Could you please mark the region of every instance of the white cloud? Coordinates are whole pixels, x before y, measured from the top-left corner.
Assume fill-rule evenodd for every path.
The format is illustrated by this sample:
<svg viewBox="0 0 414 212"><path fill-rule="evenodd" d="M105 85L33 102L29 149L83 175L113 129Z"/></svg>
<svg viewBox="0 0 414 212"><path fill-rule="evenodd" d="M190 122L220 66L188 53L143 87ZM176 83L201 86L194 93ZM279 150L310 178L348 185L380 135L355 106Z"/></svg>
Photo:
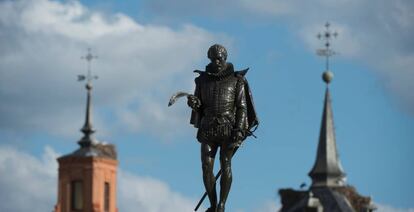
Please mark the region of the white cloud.
<svg viewBox="0 0 414 212"><path fill-rule="evenodd" d="M274 212L279 211L280 207L279 203L274 200L269 200L265 202L260 206L260 207L254 210L254 212Z"/></svg>
<svg viewBox="0 0 414 212"><path fill-rule="evenodd" d="M143 177L134 175L124 172L119 172L119 193L118 197L119 201L119 210L127 212L141 211L152 212L175 211L192 211L196 200L191 200L178 193L171 191L167 184L149 177Z"/></svg>
<svg viewBox="0 0 414 212"><path fill-rule="evenodd" d="M414 93L410 91L414 90L414 73L413 69L414 65L414 24L414 2L402 0L389 1L385 0L370 0L366 1L350 0L338 0L334 1L326 0L307 1L297 0L286 1L282 0L258 0L254 1L244 0L233 0L216 4L196 5L194 0L179 0L172 2L168 2L157 0L146 1L149 9L174 16L204 15L210 18L236 18L243 21L274 22L282 22L292 27L291 31L300 37L312 53L323 45L316 38L316 34L323 30L323 24L327 21L332 22L334 28L338 30L340 34L338 38L333 44L335 50L340 53L340 57L351 59L363 64L368 64L379 77L387 89L392 93L405 109L414 114Z"/></svg>
<svg viewBox="0 0 414 212"><path fill-rule="evenodd" d="M282 1L266 0L256 1L240 0L240 4L242 5L242 8L248 11L258 12L262 14L269 15L269 14L276 15L287 15L292 13L293 12L292 3L287 1Z"/></svg>
<svg viewBox="0 0 414 212"><path fill-rule="evenodd" d="M54 150L49 147L45 147L43 155L41 159L35 157L29 154L21 152L11 147L0 146L0 173L2 173L0 179L0 211L20 212L31 211L38 212L51 211L56 200L57 168L56 158L58 154Z"/></svg>
<svg viewBox="0 0 414 212"><path fill-rule="evenodd" d="M57 174L58 165L56 159L59 155L50 147L46 146L41 158L36 157L13 147L4 146L0 146L0 173L2 173L0 179L0 211L15 212L25 212L29 211L36 212L52 211L57 199ZM132 211L162 212L165 211L191 211L195 201L188 198L170 189L167 184L154 178L138 176L121 170L119 170L118 179L118 204L119 210L127 212Z"/></svg>
<svg viewBox="0 0 414 212"><path fill-rule="evenodd" d="M290 1L281 7L275 4L284 2L282 1L275 1L261 0L248 3L261 7L246 7L245 10L253 10L257 13L265 13L271 16L277 17L299 26L297 32L312 52L323 45L315 39L315 35L323 30L322 26L325 21L329 21L333 22L333 26L339 33L339 37L333 44L336 51L340 52L340 56L358 61L364 64L369 64L382 81L385 86L391 91L404 108L414 114L414 94L409 91L414 90L414 85L412 82L414 79L414 42L412 38L414 35L414 14L411 12L414 8L413 2L400 0L394 1L388 1L384 0L376 1L361 1L351 0L331 1L321 0L309 2L297 1ZM273 10L266 12L267 8L287 8L282 12Z"/></svg>
<svg viewBox="0 0 414 212"><path fill-rule="evenodd" d="M58 167L56 159L60 154L56 152L53 148L46 146L41 157L37 157L10 146L0 146L0 173L2 173L0 180L0 211L17 212L24 212L28 211L37 212L51 211L56 203L57 199L57 171ZM195 200L187 197L171 189L165 182L149 177L138 176L119 169L118 176L118 204L119 210L127 212L131 211L163 212L161 211L190 211L193 209ZM258 207L252 210L255 212L266 212L277 211L280 207L277 201L270 200L264 202ZM405 209L383 204L375 203L378 208L377 212L414 212L413 208ZM238 211L245 211L242 208Z"/></svg>
<svg viewBox="0 0 414 212"><path fill-rule="evenodd" d="M216 37L205 30L191 25L185 25L174 29L159 25L141 24L123 14L105 14L88 9L77 1L62 2L46 0L10 1L0 1L0 77L0 114L2 118L0 128L12 131L17 129L25 132L38 131L60 135L81 136L75 132L82 126L85 101L85 91L82 85L76 82L76 75L86 73L86 63L79 58L86 53L86 47L92 47L94 52L100 58L92 63L93 72L101 77L94 83L93 100L95 112L95 125L98 129L99 135L126 130L134 132L147 132L158 135L160 130L178 133L177 125L184 126L188 121L189 109L182 105L171 108L166 107L170 95L177 90L191 90L193 85L193 76L192 70L200 66L205 57L205 51Z"/></svg>
<svg viewBox="0 0 414 212"><path fill-rule="evenodd" d="M401 208L397 208L389 205L380 204L376 203L374 204L378 207L377 208L376 212L414 212L414 208L405 209Z"/></svg>

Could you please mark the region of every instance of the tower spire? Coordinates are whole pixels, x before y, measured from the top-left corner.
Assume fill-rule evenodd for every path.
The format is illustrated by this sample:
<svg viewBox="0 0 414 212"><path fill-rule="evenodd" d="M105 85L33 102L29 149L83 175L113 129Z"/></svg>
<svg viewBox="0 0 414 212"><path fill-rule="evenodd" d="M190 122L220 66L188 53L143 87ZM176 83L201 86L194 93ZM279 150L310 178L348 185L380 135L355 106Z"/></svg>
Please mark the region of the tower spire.
<svg viewBox="0 0 414 212"><path fill-rule="evenodd" d="M92 55L91 50L92 49L88 48L88 52L85 56L81 57L81 59L85 59L87 62L87 75L78 75L78 81L82 81L86 80L86 84L85 87L87 91L87 101L86 108L85 121L84 125L81 130L81 132L85 135L78 142L78 143L82 148L85 147L89 147L96 142L95 137L94 139L93 134L95 131L92 125L92 106L91 99L92 97L91 92L93 87L92 84L92 80L99 78L95 75L91 75L91 62L92 60L97 58L97 56Z"/></svg>
<svg viewBox="0 0 414 212"><path fill-rule="evenodd" d="M329 83L333 80L333 73L329 69L329 57L336 53L330 49L330 41L332 34L329 29L330 23L325 24L326 30L323 37L325 41L325 49L318 49L318 55L326 57L326 70L323 74L322 77L326 85L325 97L321 125L319 140L316 159L313 167L309 174L312 179L312 187L325 186L343 186L345 182L345 174L341 165L337 151L333 117L329 87ZM338 33L334 32L332 36L336 37ZM323 36L318 33L319 40Z"/></svg>
<svg viewBox="0 0 414 212"><path fill-rule="evenodd" d="M302 211L331 211L344 212L363 211L372 212L377 208L372 203L371 198L360 195L354 187L345 183L345 174L339 159L336 144L334 122L333 118L332 105L329 86L333 78L333 74L329 69L329 56L332 54L326 54L326 69L323 74L322 78L326 84L325 96L323 109L317 153L315 162L312 168L308 174L312 180L312 184L308 190L297 190L290 188L284 189L280 189L279 192L281 199L282 207L279 211L283 212ZM333 51L329 49L330 43L328 42L328 46L325 42L325 53ZM329 28L329 23L324 26ZM318 35L319 39L322 35Z"/></svg>

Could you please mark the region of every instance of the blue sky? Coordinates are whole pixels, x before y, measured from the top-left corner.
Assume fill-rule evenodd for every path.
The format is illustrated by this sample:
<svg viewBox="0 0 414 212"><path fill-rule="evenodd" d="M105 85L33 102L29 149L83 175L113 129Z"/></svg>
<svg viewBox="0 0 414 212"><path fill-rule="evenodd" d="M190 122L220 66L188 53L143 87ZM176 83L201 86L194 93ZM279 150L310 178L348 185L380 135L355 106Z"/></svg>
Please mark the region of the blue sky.
<svg viewBox="0 0 414 212"><path fill-rule="evenodd" d="M179 90L193 91L194 69L202 69L208 62L206 51L211 44L220 43L227 47L229 54L228 60L238 69L250 68L248 77L261 123L257 133L258 139L249 139L233 160L234 181L227 207L227 211L275 211L280 205L277 189L290 187L297 188L302 182L311 183L307 175L315 159L325 86L321 79L325 61L314 54L323 45L316 37L327 20L340 35L333 43L333 48L340 53L333 58L331 68L335 76L330 88L332 97L338 149L348 184L355 186L362 195L372 196L380 211L414 211L414 188L411 184L414 174L412 149L414 134L414 83L414 42L413 4L408 1L339 0L335 1L294 1L264 0L250 1L242 0L198 2L194 0L154 1L64 1L30 0L29 1L0 1L0 115L0 163L1 211L27 211L31 201L39 204L39 211L50 210L56 202L57 167L55 157L76 150L84 118L85 94L82 83L76 82L76 75L86 73L86 64L80 58L90 46L99 57L92 65L94 73L101 77L93 85L94 123L98 140L117 144L120 164L118 197L120 211L187 211L194 207L203 191L198 143L195 139L195 130L189 124L189 110L183 100L168 109L167 104L170 95ZM21 186L24 181L33 182L34 186Z"/></svg>

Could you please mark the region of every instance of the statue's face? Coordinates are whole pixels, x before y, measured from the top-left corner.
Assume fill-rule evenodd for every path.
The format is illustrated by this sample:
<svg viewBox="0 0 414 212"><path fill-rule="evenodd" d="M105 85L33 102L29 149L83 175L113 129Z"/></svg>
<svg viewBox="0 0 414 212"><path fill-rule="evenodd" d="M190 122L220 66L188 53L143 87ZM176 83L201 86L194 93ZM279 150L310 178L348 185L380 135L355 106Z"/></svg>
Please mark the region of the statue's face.
<svg viewBox="0 0 414 212"><path fill-rule="evenodd" d="M210 58L211 62L215 68L217 72L220 72L226 69L227 68L226 57L224 53L225 52L220 51L216 51L213 56L214 57Z"/></svg>

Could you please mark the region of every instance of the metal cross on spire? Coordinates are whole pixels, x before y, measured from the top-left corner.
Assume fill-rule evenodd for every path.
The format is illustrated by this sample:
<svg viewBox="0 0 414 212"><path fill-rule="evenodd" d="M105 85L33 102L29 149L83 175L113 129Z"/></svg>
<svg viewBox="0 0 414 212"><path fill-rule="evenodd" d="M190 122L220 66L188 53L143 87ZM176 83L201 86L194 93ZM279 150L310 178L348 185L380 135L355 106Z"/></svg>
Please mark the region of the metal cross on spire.
<svg viewBox="0 0 414 212"><path fill-rule="evenodd" d="M317 49L317 55L322 56L326 58L326 71L330 70L329 69L329 58L337 53L331 49L331 43L332 39L337 37L338 35L338 33L336 31L332 32L330 28L330 24L328 21L325 25L325 30L323 33L319 33L318 32L317 37L319 40L323 40L325 42L324 44L325 48L321 49Z"/></svg>
<svg viewBox="0 0 414 212"><path fill-rule="evenodd" d="M91 50L91 48L88 48L88 53L84 56L81 57L81 59L85 59L87 62L87 75L78 75L78 81L81 81L86 80L88 85L94 79L98 79L98 76L96 75L92 75L91 70L91 62L93 59L97 59L98 57L94 55L92 55Z"/></svg>
<svg viewBox="0 0 414 212"><path fill-rule="evenodd" d="M92 49L88 48L88 52L86 56L81 57L81 59L85 59L87 61L88 65L88 70L87 75L78 75L78 81L81 81L86 80L87 82L85 88L86 86L87 92L87 101L86 108L85 123L81 130L82 131L84 135L78 143L82 148L87 147L89 147L95 143L96 143L96 141L92 134L95 132L92 125L92 105L91 101L92 95L91 96L92 85L91 81L98 78L95 74L94 77L91 73L91 62L92 60L97 58L97 56L92 55L91 50Z"/></svg>

